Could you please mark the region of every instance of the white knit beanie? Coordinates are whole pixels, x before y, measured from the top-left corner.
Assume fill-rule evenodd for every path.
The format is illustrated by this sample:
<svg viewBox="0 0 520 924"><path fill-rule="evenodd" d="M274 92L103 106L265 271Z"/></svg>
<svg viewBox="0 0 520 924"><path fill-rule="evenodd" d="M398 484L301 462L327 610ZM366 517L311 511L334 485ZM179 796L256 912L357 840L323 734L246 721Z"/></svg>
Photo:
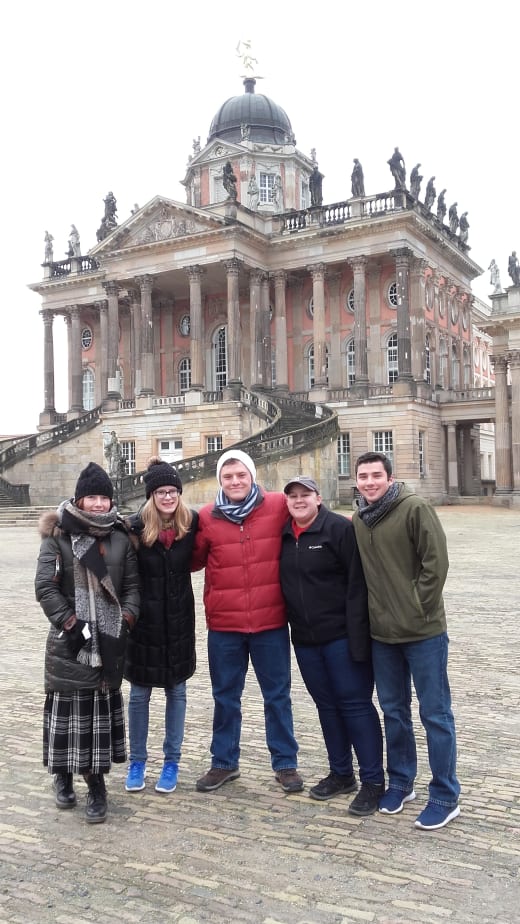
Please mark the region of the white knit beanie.
<svg viewBox="0 0 520 924"><path fill-rule="evenodd" d="M230 449L221 456L217 464L216 474L217 480L220 485L220 473L223 465L227 462L234 460L241 462L249 471L252 477L253 482L256 482L256 468L254 462L248 454L238 449Z"/></svg>

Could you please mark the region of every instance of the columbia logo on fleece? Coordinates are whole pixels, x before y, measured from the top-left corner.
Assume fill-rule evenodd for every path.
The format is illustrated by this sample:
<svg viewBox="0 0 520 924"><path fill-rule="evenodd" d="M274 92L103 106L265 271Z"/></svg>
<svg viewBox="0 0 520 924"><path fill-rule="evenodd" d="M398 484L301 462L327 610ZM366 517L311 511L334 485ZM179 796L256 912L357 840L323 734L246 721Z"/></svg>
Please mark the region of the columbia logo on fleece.
<svg viewBox="0 0 520 924"><path fill-rule="evenodd" d="M324 547L320 544L321 545L310 545L308 546L308 550L318 550L323 548Z"/></svg>

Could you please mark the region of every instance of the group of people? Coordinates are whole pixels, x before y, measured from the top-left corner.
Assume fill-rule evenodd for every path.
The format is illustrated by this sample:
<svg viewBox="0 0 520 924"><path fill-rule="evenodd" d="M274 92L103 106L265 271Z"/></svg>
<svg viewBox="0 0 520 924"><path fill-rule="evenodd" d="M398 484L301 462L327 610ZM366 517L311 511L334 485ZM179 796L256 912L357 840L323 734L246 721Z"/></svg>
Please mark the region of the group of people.
<svg viewBox="0 0 520 924"><path fill-rule="evenodd" d="M390 458L379 452L364 453L355 463L359 505L351 520L324 506L318 485L311 477L295 475L278 494L259 487L254 462L245 452L232 448L221 455L217 467L218 492L215 501L196 512L185 506L179 472L160 458L151 459L144 477L146 501L139 513L122 521L113 503L112 483L103 468L92 462L80 473L74 496L41 520L42 541L35 582L36 595L50 624L45 656L44 763L53 777L56 805L67 810L77 804L73 775L82 775L87 783L86 821L104 822L107 812L105 777L113 763L126 761L124 710L121 689L123 676L130 682L128 710L129 762L125 785L129 793L145 789L150 698L154 687L165 692L164 762L154 789L170 794L177 786L186 711L186 683L196 670L195 611L191 572L205 568L204 594L209 670L214 703L210 769L195 783L199 793L210 793L240 777L241 701L250 662L263 697L266 741L275 779L286 794L303 791L291 703L291 645L305 686L316 706L328 759L328 773L308 790L311 798L322 801L355 792L347 811L355 816L398 813L416 797L417 752L412 717L412 680L426 737L431 774L428 800L415 822L416 828L439 829L459 815L455 728L447 672L448 640L442 592L448 569L446 538L434 509L393 477ZM374 683L384 720L387 780L385 776L382 727L373 701Z"/></svg>

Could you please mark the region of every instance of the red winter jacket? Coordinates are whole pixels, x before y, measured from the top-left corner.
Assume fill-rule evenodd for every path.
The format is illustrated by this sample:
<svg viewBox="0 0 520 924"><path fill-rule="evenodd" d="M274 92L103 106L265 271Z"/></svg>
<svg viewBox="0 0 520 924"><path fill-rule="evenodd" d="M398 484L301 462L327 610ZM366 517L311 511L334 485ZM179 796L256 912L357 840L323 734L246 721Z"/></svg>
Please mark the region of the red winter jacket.
<svg viewBox="0 0 520 924"><path fill-rule="evenodd" d="M279 566L282 527L289 517L285 497L279 493L264 493L260 490L257 504L241 525L230 522L212 503L199 510L199 521L192 560L192 570L205 569L204 599L207 627L212 630L252 633L279 628L287 624L286 612L279 581Z"/></svg>

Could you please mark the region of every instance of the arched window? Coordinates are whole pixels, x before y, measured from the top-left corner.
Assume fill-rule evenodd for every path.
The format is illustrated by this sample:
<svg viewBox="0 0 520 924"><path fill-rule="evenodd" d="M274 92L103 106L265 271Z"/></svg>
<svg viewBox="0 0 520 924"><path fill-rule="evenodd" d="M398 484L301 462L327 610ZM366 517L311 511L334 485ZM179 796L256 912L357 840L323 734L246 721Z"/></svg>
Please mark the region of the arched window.
<svg viewBox="0 0 520 924"><path fill-rule="evenodd" d="M441 338L439 344L439 385L445 389L447 386L447 364L448 348L446 338Z"/></svg>
<svg viewBox="0 0 520 924"><path fill-rule="evenodd" d="M397 333L393 333L388 339L387 344L387 379L389 384L391 384L397 380L399 371L398 366L398 342Z"/></svg>
<svg viewBox="0 0 520 924"><path fill-rule="evenodd" d="M187 357L181 360L179 364L179 389L181 394L190 389L191 385L191 359Z"/></svg>
<svg viewBox="0 0 520 924"><path fill-rule="evenodd" d="M471 375L471 359L470 350L468 346L464 346L463 353L463 386L465 389L472 386Z"/></svg>
<svg viewBox="0 0 520 924"><path fill-rule="evenodd" d="M347 342L346 351L347 373L347 385L349 387L355 384L355 342L353 337Z"/></svg>
<svg viewBox="0 0 520 924"><path fill-rule="evenodd" d="M387 300L390 307L396 309L398 306L398 296L397 285L395 281L388 286L387 293Z"/></svg>
<svg viewBox="0 0 520 924"><path fill-rule="evenodd" d="M314 349L314 344L311 344L308 351L308 373L309 387L312 388L315 383ZM326 347L326 383L328 386L328 374L329 352L328 347Z"/></svg>
<svg viewBox="0 0 520 924"><path fill-rule="evenodd" d="M427 334L425 340L425 352L424 375L424 379L427 384L431 384L431 355L430 336L431 335Z"/></svg>
<svg viewBox="0 0 520 924"><path fill-rule="evenodd" d="M213 377L215 390L220 391L224 389L227 385L228 366L227 357L227 330L225 326L220 326L215 332L212 343L213 351Z"/></svg>
<svg viewBox="0 0 520 924"><path fill-rule="evenodd" d="M93 371L89 368L86 368L83 373L82 387L83 401L83 407L85 411L92 410L95 406L95 379Z"/></svg>

